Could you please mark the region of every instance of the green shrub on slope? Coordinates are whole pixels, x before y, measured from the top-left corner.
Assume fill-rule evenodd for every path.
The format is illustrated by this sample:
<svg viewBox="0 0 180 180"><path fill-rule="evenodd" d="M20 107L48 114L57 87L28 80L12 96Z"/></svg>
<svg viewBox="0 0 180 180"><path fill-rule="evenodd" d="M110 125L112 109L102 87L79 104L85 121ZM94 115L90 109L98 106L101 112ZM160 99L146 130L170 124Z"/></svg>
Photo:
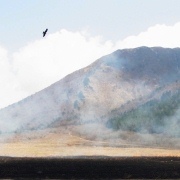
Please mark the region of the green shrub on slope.
<svg viewBox="0 0 180 180"><path fill-rule="evenodd" d="M159 100L152 100L128 112L122 114L121 116L110 119L107 123L107 126L116 130L121 129L121 130L125 130L139 132L158 133L162 133L173 134L173 132L168 132L171 131L175 131L176 135L180 136L180 116L177 116L178 109L180 109L180 90L175 93L176 94L171 94L171 92L167 92L163 94Z"/></svg>

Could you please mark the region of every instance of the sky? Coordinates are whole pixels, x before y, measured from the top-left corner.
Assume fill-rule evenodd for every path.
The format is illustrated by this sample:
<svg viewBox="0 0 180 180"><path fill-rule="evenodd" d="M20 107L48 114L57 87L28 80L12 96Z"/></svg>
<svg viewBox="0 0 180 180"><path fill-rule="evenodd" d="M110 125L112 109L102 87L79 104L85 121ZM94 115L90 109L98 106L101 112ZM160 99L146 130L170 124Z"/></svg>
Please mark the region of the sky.
<svg viewBox="0 0 180 180"><path fill-rule="evenodd" d="M180 0L84 0L30 0L26 1L18 0L0 0L0 108L3 108L20 100L45 88L69 74L92 63L99 58L118 49L139 47L140 46L158 46L174 48L175 47L180 47L180 41L177 40L180 36ZM48 27L47 35L43 38L42 32Z"/></svg>

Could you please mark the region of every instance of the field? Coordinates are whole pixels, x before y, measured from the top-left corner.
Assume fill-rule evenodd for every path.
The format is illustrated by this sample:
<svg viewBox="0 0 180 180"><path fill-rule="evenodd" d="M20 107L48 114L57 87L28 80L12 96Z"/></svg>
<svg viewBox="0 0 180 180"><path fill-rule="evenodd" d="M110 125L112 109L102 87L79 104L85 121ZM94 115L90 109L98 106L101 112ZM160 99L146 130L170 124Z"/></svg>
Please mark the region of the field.
<svg viewBox="0 0 180 180"><path fill-rule="evenodd" d="M99 132L91 133L94 127L76 126L67 126L69 127L53 128L44 130L34 131L29 131L13 134L8 134L1 136L0 143L0 156L23 157L52 157L75 156L122 156L126 157L153 156L163 156L180 157L180 149L178 145L179 139L176 138L172 139L168 138L164 139L161 137L149 137L149 135L141 135L133 134L129 132L116 132L114 133L106 130L101 127Z"/></svg>
<svg viewBox="0 0 180 180"><path fill-rule="evenodd" d="M154 135L140 134L129 132L112 131L107 129L104 127L99 127L96 125L80 125L78 126L64 126L57 128L53 128L35 131L16 132L15 134L4 134L0 136L0 178L40 178L47 179L51 178L55 179L60 178L66 179L87 178L99 179L104 178L108 179L117 178L129 179L138 178L180 178L180 157L179 138L174 138L164 137L160 135Z"/></svg>

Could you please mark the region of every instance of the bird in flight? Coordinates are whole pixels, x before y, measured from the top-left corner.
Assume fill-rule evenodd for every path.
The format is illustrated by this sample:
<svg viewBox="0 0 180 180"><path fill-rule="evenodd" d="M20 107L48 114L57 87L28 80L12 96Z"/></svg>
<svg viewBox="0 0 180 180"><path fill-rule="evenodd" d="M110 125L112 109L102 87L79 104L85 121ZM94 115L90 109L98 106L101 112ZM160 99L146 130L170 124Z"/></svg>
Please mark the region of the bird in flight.
<svg viewBox="0 0 180 180"><path fill-rule="evenodd" d="M43 33L43 38L45 36L48 30L47 28Z"/></svg>

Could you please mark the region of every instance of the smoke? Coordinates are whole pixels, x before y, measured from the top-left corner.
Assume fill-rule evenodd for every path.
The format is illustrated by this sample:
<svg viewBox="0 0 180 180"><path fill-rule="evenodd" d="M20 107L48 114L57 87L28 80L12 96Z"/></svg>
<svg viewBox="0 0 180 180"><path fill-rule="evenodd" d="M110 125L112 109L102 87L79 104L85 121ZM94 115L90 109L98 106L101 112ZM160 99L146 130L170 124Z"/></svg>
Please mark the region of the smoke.
<svg viewBox="0 0 180 180"><path fill-rule="evenodd" d="M8 54L8 51L2 48L0 50L1 60L1 64L2 74L0 77L2 78L0 86L0 95L1 99L3 99L0 103L0 108L1 108L18 101L46 87L59 80L68 74L79 69L88 65L97 59L106 54L110 53L115 50L112 41L103 41L102 37L100 36L91 37L90 35L85 32L73 32L65 30L61 30L58 32L50 35L43 39L37 40L28 44L12 54Z"/></svg>
<svg viewBox="0 0 180 180"><path fill-rule="evenodd" d="M177 39L180 29L180 24L179 22L171 26L168 26L164 24L158 24L149 28L145 31L141 32L137 35L133 35L121 40L114 41L108 40L104 41L102 36L91 36L87 31L80 31L74 32L65 30L60 30L56 33L50 34L46 37L29 43L14 53L10 54L7 49L0 47L0 57L1 67L0 75L1 79L0 90L0 108L1 108L18 101L46 87L59 80L68 74L76 70L86 66L102 56L110 53L117 49L128 48L132 48L142 46L146 46L153 47L151 46L174 47L180 47L180 43Z"/></svg>
<svg viewBox="0 0 180 180"><path fill-rule="evenodd" d="M137 101L131 101L122 108L127 110L127 111L122 112L118 114L116 110L111 115L115 117L109 117L109 120L107 122L107 127L114 129L117 133L121 132L119 138L125 140L129 143L142 145L156 147L154 146L168 148L179 148L180 146L179 140L180 136L180 131L179 127L180 123L180 110L179 91L172 92L168 91L167 93L167 88L164 89L166 93L161 92L157 91L150 99L146 99L144 103L141 99L141 105L138 105ZM126 108L125 106L132 108L128 110Z"/></svg>
<svg viewBox="0 0 180 180"><path fill-rule="evenodd" d="M0 90L0 98L3 99L0 103L0 108L1 108L18 101L34 93L43 89L73 72L88 65L97 59L104 55L113 51L114 50L113 45L111 41L104 41L101 36L92 37L87 33L82 31L80 32L72 32L64 29L52 34L50 34L44 38L31 42L17 51L12 54L8 54L8 51L3 48L0 48L0 57L1 67L0 75L1 79Z"/></svg>
<svg viewBox="0 0 180 180"><path fill-rule="evenodd" d="M166 118L165 123L165 127L164 127L168 135L175 137L180 137L180 131L179 126L180 128L180 108L178 109L177 109L173 116L169 118Z"/></svg>
<svg viewBox="0 0 180 180"><path fill-rule="evenodd" d="M1 100L0 105L0 109L3 105L7 105L11 103L11 102L15 102L23 93L19 91L18 90L18 86L19 84L12 71L12 68L11 63L8 57L8 52L4 48L0 47L0 98ZM12 92L12 88L15 92L15 96Z"/></svg>
<svg viewBox="0 0 180 180"><path fill-rule="evenodd" d="M88 65L103 55L108 54L118 48L135 47L144 45L151 46L175 47L180 45L177 41L177 33L180 29L180 22L173 26L159 25L152 27L136 36L127 37L126 39L115 42L107 41L103 41L101 36L92 37L84 32L72 32L65 30L61 30L57 33L51 34L45 38L30 43L11 55L4 48L0 48L0 82L0 98L2 99L0 107L3 107L21 99L42 89L57 81L72 72ZM81 110L85 112L81 114L81 118L90 121L98 118L97 117L119 106L129 101L145 96L155 88L146 84L144 81L132 81L130 76L125 76L126 80L122 81L122 74L118 71L119 67L123 71L122 61L118 61L110 59L105 62L99 70L98 68L89 74L80 82L87 91L77 92L78 100L79 104L75 103L77 105L81 105ZM62 86L68 86L62 90L58 89L62 94L59 98L55 91L48 94L44 94L40 97L36 96L35 100L25 99L29 104L24 106L11 106L10 111L9 116L5 109L1 111L5 114L3 118L8 120L5 122L1 122L0 126L3 132L10 131L14 131L24 128L23 124L27 125L29 129L38 128L43 128L51 123L56 117L57 119L63 114L58 114L59 110L58 102L62 102L62 108L68 116L72 112L65 105L67 101L71 96L66 93L66 89L70 91L73 89L67 89L72 85L64 83ZM155 141L155 138L150 138L147 133L139 130L136 135L131 133L126 128L126 133L119 132L115 134L108 130L97 129L95 124L89 129L92 134L97 134L96 138L105 139L112 138L111 141L115 137L121 139L124 137L128 142L135 140L137 136L142 140L146 137ZM165 120L165 127L171 136L179 134L179 118L178 120L179 112L178 110L172 119L172 123L169 119ZM39 105L43 105L44 112L40 111ZM106 76L108 71L110 73L113 73L112 77ZM90 90L93 96L86 97ZM37 118L31 119L32 113ZM99 80L103 81L102 85L98 84ZM98 73L92 79L91 76L95 73ZM92 103L92 106L88 106L88 101ZM75 96L73 102L77 102ZM99 104L105 105L99 108ZM130 122L127 121L124 127ZM122 83L117 84L117 80ZM106 85L106 81L111 82ZM83 104L85 99L87 104ZM18 117L23 117L20 121ZM75 81L73 82L78 84L79 82ZM11 118L10 114L14 114ZM95 85L91 87L92 83ZM20 112L20 114L15 113Z"/></svg>
<svg viewBox="0 0 180 180"><path fill-rule="evenodd" d="M13 58L14 63L13 67L15 72L17 72L17 76L18 80L23 86L25 91L34 92L40 90L49 85L59 80L68 74L72 73L72 72L88 65L95 60L106 53L110 52L112 46L110 42L101 43L101 37L95 37L89 38L84 34L80 32L71 32L66 30L62 30L56 33L51 34L44 39L33 42L23 48L18 52L14 53ZM98 47L98 50L94 49Z"/></svg>

